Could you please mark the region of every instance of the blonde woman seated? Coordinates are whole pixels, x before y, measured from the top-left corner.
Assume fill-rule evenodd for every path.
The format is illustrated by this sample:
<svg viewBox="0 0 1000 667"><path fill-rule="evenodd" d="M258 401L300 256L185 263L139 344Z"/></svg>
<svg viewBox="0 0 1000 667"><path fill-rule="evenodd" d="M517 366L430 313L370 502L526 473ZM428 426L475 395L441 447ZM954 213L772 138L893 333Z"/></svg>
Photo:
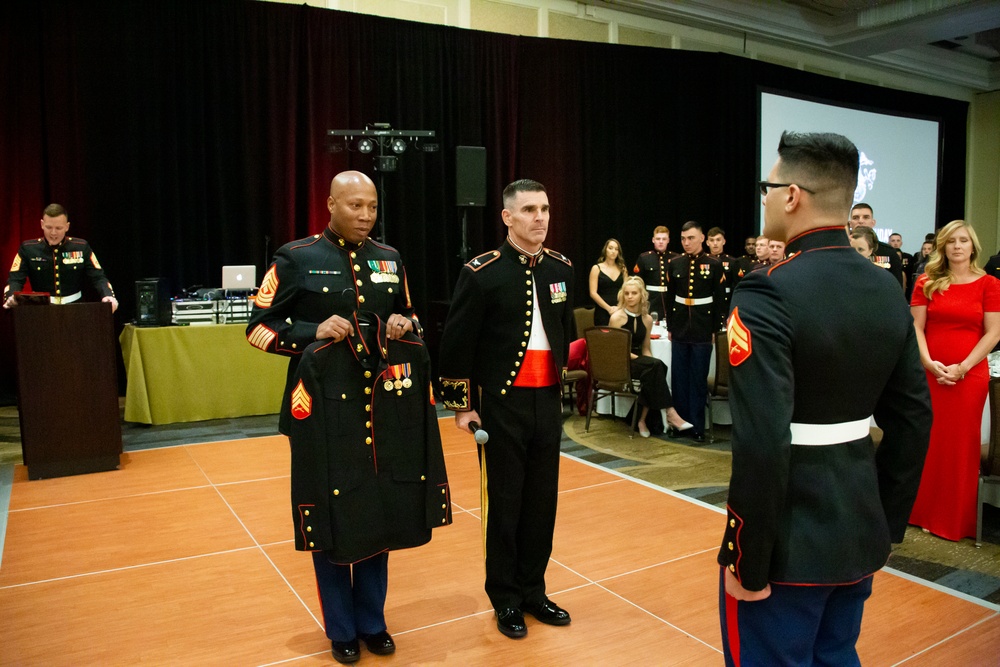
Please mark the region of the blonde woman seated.
<svg viewBox="0 0 1000 667"><path fill-rule="evenodd" d="M690 430L694 426L683 420L674 408L666 378L667 368L665 364L651 355L650 332L653 320L648 313L648 296L643 280L636 275L626 279L618 295L618 309L611 315L609 326L626 329L632 332L631 344L632 376L641 381L641 390L638 402L641 407L637 428L641 437L649 437L650 433L645 421L650 409L660 410L664 424L678 431Z"/></svg>

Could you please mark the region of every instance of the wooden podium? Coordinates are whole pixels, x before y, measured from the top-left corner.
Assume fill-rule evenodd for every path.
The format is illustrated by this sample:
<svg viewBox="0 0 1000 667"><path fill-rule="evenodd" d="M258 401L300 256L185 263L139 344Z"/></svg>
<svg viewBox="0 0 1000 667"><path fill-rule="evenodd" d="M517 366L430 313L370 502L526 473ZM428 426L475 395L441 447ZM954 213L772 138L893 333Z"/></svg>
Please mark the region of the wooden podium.
<svg viewBox="0 0 1000 667"><path fill-rule="evenodd" d="M119 467L122 443L118 401L115 340L111 306L107 303L77 303L65 305L20 305L12 310L16 352L19 410L23 459L30 480L112 470Z"/></svg>

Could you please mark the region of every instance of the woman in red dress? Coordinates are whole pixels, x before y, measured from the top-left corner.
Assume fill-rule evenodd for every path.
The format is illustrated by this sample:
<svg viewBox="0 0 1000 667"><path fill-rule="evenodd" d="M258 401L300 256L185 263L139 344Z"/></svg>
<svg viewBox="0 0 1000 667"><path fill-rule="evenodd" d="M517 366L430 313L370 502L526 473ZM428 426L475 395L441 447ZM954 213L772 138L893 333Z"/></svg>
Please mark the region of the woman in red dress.
<svg viewBox="0 0 1000 667"><path fill-rule="evenodd" d="M925 270L915 283L911 301L911 307L917 339L930 388L934 417L929 448L916 501L909 522L945 539L954 540L975 536L976 528L978 474L980 462L980 435L982 415L988 391L989 371L985 357L1000 339L1000 280L986 274L976 263L982 250L974 231L965 221L956 220L941 229L937 236L935 248Z"/></svg>

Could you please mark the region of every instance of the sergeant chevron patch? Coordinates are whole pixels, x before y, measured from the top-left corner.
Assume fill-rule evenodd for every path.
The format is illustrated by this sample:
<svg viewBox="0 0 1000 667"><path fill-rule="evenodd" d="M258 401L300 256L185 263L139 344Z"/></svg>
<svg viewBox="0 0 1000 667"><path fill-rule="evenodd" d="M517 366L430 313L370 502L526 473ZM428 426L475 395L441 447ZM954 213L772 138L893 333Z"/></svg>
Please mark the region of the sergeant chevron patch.
<svg viewBox="0 0 1000 667"><path fill-rule="evenodd" d="M751 332L742 322L739 315L737 306L730 316L727 328L727 335L729 351L729 357L730 365L734 367L739 365L745 361L750 357L752 352L751 337Z"/></svg>
<svg viewBox="0 0 1000 667"><path fill-rule="evenodd" d="M312 400L310 394L306 391L301 379L291 393L291 413L294 418L301 420L308 418L311 414L311 408Z"/></svg>
<svg viewBox="0 0 1000 667"><path fill-rule="evenodd" d="M269 308L272 302L278 287L279 281L276 272L276 267L273 263L266 274L258 291L255 301L256 306L260 308Z"/></svg>

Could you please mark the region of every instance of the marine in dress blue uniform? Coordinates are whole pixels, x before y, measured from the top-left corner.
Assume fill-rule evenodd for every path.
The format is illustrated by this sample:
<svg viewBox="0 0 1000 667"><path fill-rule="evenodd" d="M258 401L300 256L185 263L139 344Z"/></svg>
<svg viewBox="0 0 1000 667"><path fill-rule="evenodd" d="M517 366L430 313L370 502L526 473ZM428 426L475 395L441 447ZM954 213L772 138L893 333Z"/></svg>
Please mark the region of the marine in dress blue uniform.
<svg viewBox="0 0 1000 667"><path fill-rule="evenodd" d="M503 218L509 229L509 239L498 249L476 257L461 270L442 338L440 366L444 406L456 412L456 426L467 433L469 422L478 421L489 435L489 442L479 447L486 569L485 589L496 612L498 630L512 638L526 635L523 611L546 623L563 626L571 621L568 613L547 599L544 576L551 551L558 491L559 445L562 434L560 376L568 357L568 349L575 327L572 308L573 270L568 258L542 246L548 228L549 204L543 185L524 179L505 188Z"/></svg>
<svg viewBox="0 0 1000 667"><path fill-rule="evenodd" d="M901 288L905 287L902 260L896 250L879 239L878 246L872 256L872 262L878 266L888 271L897 281ZM877 223L873 215L873 209L869 204L861 202L854 204L850 212L849 223L849 231L859 224L870 227L874 229Z"/></svg>
<svg viewBox="0 0 1000 667"><path fill-rule="evenodd" d="M422 339L410 332L394 341L387 338L384 323L374 314L363 310L351 317L354 334L342 342L318 341L307 347L297 368L291 393L291 447L292 511L296 550L313 552L319 581L334 579L321 594L324 622L331 637L374 636L386 629L381 609L364 601L367 595L384 600L384 564L388 551L422 546L431 539L431 529L452 523L450 493L435 410L430 399L430 358ZM376 570L375 585L358 592L347 583L352 563L358 583L366 585L358 570Z"/></svg>
<svg viewBox="0 0 1000 667"><path fill-rule="evenodd" d="M725 235L722 229L718 227L714 227L706 233L706 244L709 248L709 254L721 264L723 273L726 283L725 289L726 299L726 310L727 314L732 291L737 281L737 276L741 267L740 259L729 255L724 251L725 241Z"/></svg>
<svg viewBox="0 0 1000 667"><path fill-rule="evenodd" d="M894 279L851 249L841 224L855 188L858 151L844 136L783 134L765 198L765 234L788 239L789 259L746 276L734 293L728 325L733 460L725 530L720 551L720 617L727 665L817 664L859 665L855 648L865 601L871 592L872 575L886 563L892 542L901 542L919 483L932 419L928 389L920 361L912 320ZM885 434L876 451L870 436L869 420L872 415ZM864 330L868 341L862 355L851 343Z"/></svg>
<svg viewBox="0 0 1000 667"><path fill-rule="evenodd" d="M332 463L342 456L343 436L375 457L380 427L372 416L372 401L360 403L362 396L370 397L383 373L380 365L366 366L346 362L347 349L360 345L374 345L359 329L356 312L368 311L391 342L420 331L409 294L405 270L398 252L367 237L377 217L377 192L370 178L352 170L333 178L328 205L332 221L322 233L281 246L261 284L246 332L250 343L261 350L289 357L289 368L279 421L279 431L293 437L293 511L297 547L312 551L327 636L331 641L334 657L341 662L354 662L360 657L358 639L363 639L371 652L390 653L396 648L385 627L384 608L387 586L387 550L368 555L382 541L363 541L354 522L343 527L335 510L366 490L370 493L383 490L373 473L374 462L356 461L357 467L349 471L312 470L296 463L327 457ZM301 381L311 388L305 390L324 410L324 426L316 430L317 420L310 420L308 429L301 418L304 395L295 391ZM307 524L326 538L309 540L303 533L304 505L319 502L317 522ZM315 396L316 386L329 387L319 368L333 373L344 388L339 394ZM301 356L318 340L304 375L298 373ZM370 505L370 514L354 516L378 524L382 505ZM414 444L410 454L417 458L434 444L421 441ZM380 444L395 452L405 451L384 439ZM342 500L324 509L319 498ZM385 350L377 355L384 361L389 355ZM343 411L325 404L328 398ZM328 344L338 349L316 349ZM412 511L424 511L423 503Z"/></svg>
<svg viewBox="0 0 1000 667"><path fill-rule="evenodd" d="M25 284L30 281L32 291L49 293L51 303L61 305L75 302L82 298L84 285L89 283L103 300L111 303L114 311L118 305L113 288L95 254L87 241L77 237L65 236L70 224L65 209L57 204L50 204L44 211L41 224L44 233L43 237L22 242L12 262L8 282L4 288L3 303L5 307L15 306L13 292L23 291Z"/></svg>
<svg viewBox="0 0 1000 667"><path fill-rule="evenodd" d="M671 306L668 311L668 331L671 342L672 386L674 406L681 417L692 424L691 437L700 442L704 440L705 410L707 395L707 377L714 345L713 340L715 333L722 330L727 312L726 284L721 263L703 251L704 234L699 223L692 221L685 224L681 235L686 252L668 263L668 296Z"/></svg>
<svg viewBox="0 0 1000 667"><path fill-rule="evenodd" d="M725 309L728 314L728 307L731 296L732 288L736 281L737 274L739 270L739 260L730 256L724 252L717 255L710 255L720 263L725 281L725 290L726 300Z"/></svg>
<svg viewBox="0 0 1000 667"><path fill-rule="evenodd" d="M670 303L666 297L668 278L667 264L679 254L666 249L669 242L669 229L664 226L658 226L654 228L652 240L654 249L640 254L633 268L633 273L643 279L649 296L649 306L650 312L656 312L660 318L666 319L670 308Z"/></svg>

